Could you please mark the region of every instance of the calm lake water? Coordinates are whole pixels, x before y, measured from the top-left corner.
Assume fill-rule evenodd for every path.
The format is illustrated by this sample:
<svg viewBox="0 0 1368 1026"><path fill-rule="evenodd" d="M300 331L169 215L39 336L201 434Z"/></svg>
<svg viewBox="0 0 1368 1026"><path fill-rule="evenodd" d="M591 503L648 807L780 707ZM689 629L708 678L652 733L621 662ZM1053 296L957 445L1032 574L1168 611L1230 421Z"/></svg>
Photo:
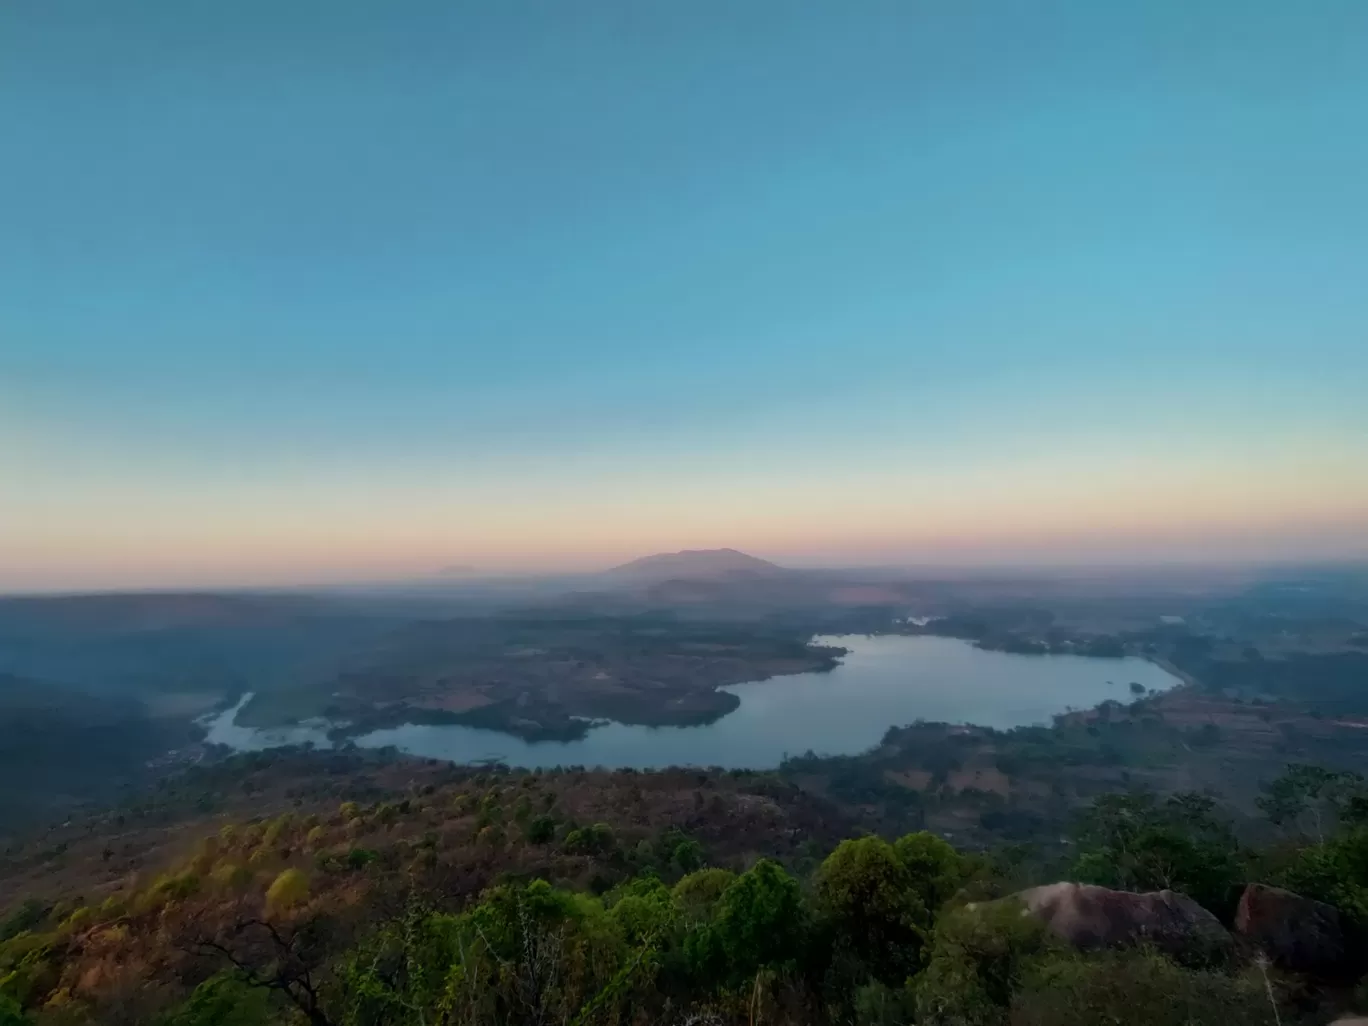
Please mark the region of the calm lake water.
<svg viewBox="0 0 1368 1026"><path fill-rule="evenodd" d="M1138 658L1100 659L1066 655L1030 656L985 651L953 638L892 636L819 637L814 641L850 649L840 666L830 672L789 675L727 688L741 698L741 707L710 726L653 728L612 723L594 728L583 741L529 743L503 733L455 725L405 725L360 736L355 743L368 747L394 746L414 755L464 762L497 758L513 766L539 768L568 765L640 768L689 765L760 769L776 767L784 757L810 751L830 755L858 754L878 744L888 727L921 720L979 724L999 728L1048 723L1053 715L1074 708L1090 708L1109 698L1131 701L1130 682L1161 691L1180 682L1158 666ZM243 749L326 738L313 726L261 733L232 725L233 709L211 724L211 739Z"/></svg>

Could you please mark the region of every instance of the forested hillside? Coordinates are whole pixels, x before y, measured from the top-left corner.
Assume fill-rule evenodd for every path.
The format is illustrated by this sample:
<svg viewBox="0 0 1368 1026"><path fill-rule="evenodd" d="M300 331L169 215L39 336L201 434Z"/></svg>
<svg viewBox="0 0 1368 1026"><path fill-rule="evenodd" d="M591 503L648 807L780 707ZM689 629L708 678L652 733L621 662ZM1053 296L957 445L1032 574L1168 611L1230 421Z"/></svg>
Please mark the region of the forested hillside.
<svg viewBox="0 0 1368 1026"><path fill-rule="evenodd" d="M58 829L6 852L0 948L0 1023L15 1024L152 1023L168 1026L649 1023L1070 1024L1319 1023L1364 1004L1361 926L1368 915L1368 787L1355 775L1294 766L1262 795L1264 844L1248 848L1218 805L1201 795L1115 794L1098 799L1072 826L1064 858L1045 862L1025 846L961 852L933 834L843 836L842 814L771 774L476 770L347 754L283 752L246 757L182 775L148 801ZM1025 890L1060 880L1090 881L1116 890ZM1164 890L1188 896L1148 898L1122 893Z"/></svg>

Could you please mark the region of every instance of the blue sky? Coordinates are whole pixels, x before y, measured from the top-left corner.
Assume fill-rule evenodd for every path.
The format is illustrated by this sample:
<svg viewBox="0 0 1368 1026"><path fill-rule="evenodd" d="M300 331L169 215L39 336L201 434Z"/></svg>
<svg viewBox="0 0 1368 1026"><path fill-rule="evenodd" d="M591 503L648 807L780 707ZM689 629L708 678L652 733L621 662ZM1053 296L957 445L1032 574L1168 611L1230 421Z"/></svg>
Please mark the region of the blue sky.
<svg viewBox="0 0 1368 1026"><path fill-rule="evenodd" d="M0 6L0 589L271 582L402 575L457 561L492 569L589 566L652 549L731 544L795 562L1328 557L1368 552L1368 4L1355 2L1063 3L680 3L52 2Z"/></svg>

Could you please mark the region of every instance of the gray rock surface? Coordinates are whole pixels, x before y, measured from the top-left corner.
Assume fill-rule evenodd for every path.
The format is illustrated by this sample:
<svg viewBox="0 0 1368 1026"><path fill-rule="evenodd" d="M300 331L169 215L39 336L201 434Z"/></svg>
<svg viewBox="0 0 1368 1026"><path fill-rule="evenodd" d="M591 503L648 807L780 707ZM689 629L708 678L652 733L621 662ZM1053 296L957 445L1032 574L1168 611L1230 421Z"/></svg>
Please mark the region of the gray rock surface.
<svg viewBox="0 0 1368 1026"><path fill-rule="evenodd" d="M1214 915L1185 895L1169 890L1137 893L1078 883L1059 883L1027 889L1013 896L1058 938L1081 950L1149 944L1164 953L1186 960L1220 959L1231 955L1234 945L1231 935Z"/></svg>
<svg viewBox="0 0 1368 1026"><path fill-rule="evenodd" d="M1339 976L1350 972L1352 960L1344 922L1338 910L1329 905L1286 890L1259 884L1251 884L1245 890L1239 903L1234 924L1235 934L1261 951L1278 967L1295 972L1324 976Z"/></svg>

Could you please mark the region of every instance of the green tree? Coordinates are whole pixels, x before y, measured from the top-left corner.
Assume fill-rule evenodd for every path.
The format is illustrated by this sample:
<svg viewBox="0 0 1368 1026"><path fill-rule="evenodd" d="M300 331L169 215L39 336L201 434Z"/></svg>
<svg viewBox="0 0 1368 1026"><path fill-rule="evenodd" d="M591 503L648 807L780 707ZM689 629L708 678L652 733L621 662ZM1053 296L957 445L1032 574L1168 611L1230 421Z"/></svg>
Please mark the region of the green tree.
<svg viewBox="0 0 1368 1026"><path fill-rule="evenodd" d="M673 887L673 896L687 925L707 924L713 921L717 907L724 892L736 878L736 874L726 869L711 867L698 870L683 877Z"/></svg>
<svg viewBox="0 0 1368 1026"><path fill-rule="evenodd" d="M350 870L362 870L379 860L379 853L370 849L356 847L349 849L343 860L344 865Z"/></svg>
<svg viewBox="0 0 1368 1026"><path fill-rule="evenodd" d="M1342 827L1323 842L1300 846L1273 866L1268 876L1269 881L1303 895L1334 905L1362 925L1368 926L1368 825L1354 824Z"/></svg>
<svg viewBox="0 0 1368 1026"><path fill-rule="evenodd" d="M191 870L187 869L178 873L163 875L155 881L151 890L152 895L172 901L182 901L198 893L203 885L200 877Z"/></svg>
<svg viewBox="0 0 1368 1026"><path fill-rule="evenodd" d="M696 976L735 986L752 979L760 969L789 972L800 962L806 945L809 918L798 882L773 860L761 859L749 870L734 879L720 896L712 923L690 934L686 940L686 955Z"/></svg>
<svg viewBox="0 0 1368 1026"><path fill-rule="evenodd" d="M1240 848L1229 823L1215 815L1215 804L1209 797L1191 793L1174 795L1161 802L1151 791L1103 795L1082 817L1075 833L1078 855L1073 871L1078 880L1126 890L1141 891L1171 889L1184 893L1218 915L1229 914L1244 877Z"/></svg>
<svg viewBox="0 0 1368 1026"><path fill-rule="evenodd" d="M1024 915L1020 903L1010 898L979 905L971 905L948 913L937 922L930 942L926 969L914 982L918 1023L930 1026L993 1026L1005 1024L1013 995L1028 968L1056 945L1036 919Z"/></svg>
<svg viewBox="0 0 1368 1026"><path fill-rule="evenodd" d="M221 889L233 891L243 890L251 881L253 875L245 866L233 861L225 861L214 868L210 875L213 882Z"/></svg>
<svg viewBox="0 0 1368 1026"><path fill-rule="evenodd" d="M830 931L832 951L838 961L852 960L879 981L898 986L918 970L924 937L930 926L930 915L912 876L892 845L880 838L871 836L842 842L822 864L818 872L816 889L817 905L825 927Z"/></svg>
<svg viewBox="0 0 1368 1026"><path fill-rule="evenodd" d="M11 912L0 924L0 943L39 925L47 915L47 907L38 900L30 898L26 900Z"/></svg>
<svg viewBox="0 0 1368 1026"><path fill-rule="evenodd" d="M927 831L907 834L894 843L894 851L908 873L912 884L929 912L934 913L961 889L975 873L977 867L972 860L962 855L945 840Z"/></svg>
<svg viewBox="0 0 1368 1026"><path fill-rule="evenodd" d="M1363 777L1356 773L1331 771L1319 766L1304 764L1290 764L1282 775L1264 788L1264 793L1256 802L1271 822L1310 837L1323 845L1327 836L1342 819L1360 819L1368 809L1368 788Z"/></svg>
<svg viewBox="0 0 1368 1026"><path fill-rule="evenodd" d="M852 1023L856 1026L903 1026L915 1020L915 994L912 986L890 987L875 980L855 988L851 1003Z"/></svg>
<svg viewBox="0 0 1368 1026"><path fill-rule="evenodd" d="M262 838L262 845L268 848L275 848L293 827L293 816L288 812L282 814L267 825Z"/></svg>
<svg viewBox="0 0 1368 1026"><path fill-rule="evenodd" d="M309 896L309 880L300 869L291 868L283 871L277 876L267 891L266 902L268 911L274 914L280 914L306 902Z"/></svg>
<svg viewBox="0 0 1368 1026"><path fill-rule="evenodd" d="M607 824L600 823L572 830L565 837L564 844L566 852L572 854L603 856L611 854L616 848L616 840L613 830Z"/></svg>
<svg viewBox="0 0 1368 1026"><path fill-rule="evenodd" d="M704 853L701 843L676 828L672 827L662 835L658 846L661 861L684 873L688 873L700 868L704 862Z"/></svg>
<svg viewBox="0 0 1368 1026"><path fill-rule="evenodd" d="M609 916L629 945L638 946L649 944L654 947L661 947L674 937L681 920L679 908L670 889L656 877L637 877L619 890L609 911Z"/></svg>
<svg viewBox="0 0 1368 1026"><path fill-rule="evenodd" d="M455 1021L517 1023L585 1023L596 1016L614 1022L628 1005L646 994L657 967L655 945L650 941L634 946L626 943L620 928L593 896L558 891L540 879L524 887L502 886L488 893L481 903L453 921L453 944L458 956L443 985L442 1007Z"/></svg>
<svg viewBox="0 0 1368 1026"><path fill-rule="evenodd" d="M541 815L534 818L527 827L526 836L529 843L541 845L548 843L555 837L556 819L548 815Z"/></svg>
<svg viewBox="0 0 1368 1026"><path fill-rule="evenodd" d="M267 990L249 985L234 973L226 972L216 975L198 985L187 1000L172 1012L166 1020L166 1026L259 1026L272 1020L270 996ZM5 1022L0 1015L0 1025Z"/></svg>
<svg viewBox="0 0 1368 1026"><path fill-rule="evenodd" d="M402 918L382 924L344 959L340 975L345 1009L344 1026L406 1026L410 1023L426 1021L442 1008L442 990L458 966L462 968L455 918L435 914L412 900Z"/></svg>
<svg viewBox="0 0 1368 1026"><path fill-rule="evenodd" d="M1012 1001L1011 1026L1143 1026L1278 1026L1279 1018L1259 975L1249 972L1239 975L1185 969L1153 952L1114 952L1086 957L1070 954L1048 959L1028 971Z"/></svg>

